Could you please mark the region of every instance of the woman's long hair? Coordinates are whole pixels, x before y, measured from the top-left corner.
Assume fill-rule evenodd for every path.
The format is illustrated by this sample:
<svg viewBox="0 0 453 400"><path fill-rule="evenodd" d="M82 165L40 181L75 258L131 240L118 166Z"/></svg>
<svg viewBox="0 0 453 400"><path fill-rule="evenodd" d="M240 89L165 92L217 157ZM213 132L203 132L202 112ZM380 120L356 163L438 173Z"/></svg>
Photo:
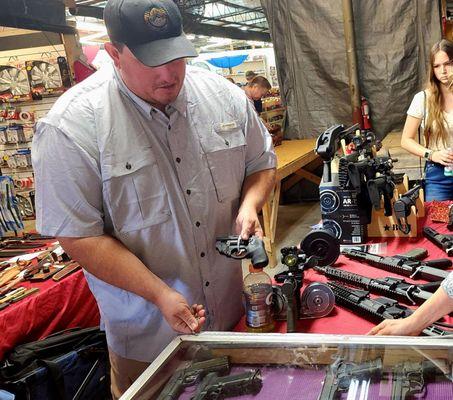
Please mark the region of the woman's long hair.
<svg viewBox="0 0 453 400"><path fill-rule="evenodd" d="M437 146L442 143L443 147L448 147L448 138L449 134L446 127L446 122L442 108L442 97L440 89L440 82L435 76L433 67L435 55L440 51L444 51L448 56L450 60L453 60L453 43L443 38L442 40L434 44L432 48L431 48L426 89L427 97L426 96L428 114L425 110L426 117L424 132L425 140L427 145L433 144Z"/></svg>

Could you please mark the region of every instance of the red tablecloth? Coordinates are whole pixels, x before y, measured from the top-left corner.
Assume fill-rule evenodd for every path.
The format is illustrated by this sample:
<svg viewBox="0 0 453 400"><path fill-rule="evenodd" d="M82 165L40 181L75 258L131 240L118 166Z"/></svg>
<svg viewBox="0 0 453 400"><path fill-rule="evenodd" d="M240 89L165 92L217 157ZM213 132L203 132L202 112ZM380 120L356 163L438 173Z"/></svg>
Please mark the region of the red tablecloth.
<svg viewBox="0 0 453 400"><path fill-rule="evenodd" d="M67 328L79 326L84 327L95 326L99 324L99 313L97 305L89 289L82 271L79 270L57 283L51 280L41 283L32 284L25 282L23 286L41 288L38 293L6 308L0 312L0 359L16 345L46 337L50 334ZM300 320L297 324L297 332L343 334L364 334L376 324L337 305L330 316L318 319ZM421 236L417 238L385 238L372 240L375 242L387 242L387 254L391 255L408 251L416 247L426 247L429 252L429 259L440 258L447 258L446 254L426 239ZM337 266L346 270L371 277L399 276L340 256ZM305 273L304 287L312 282L318 281L325 282L326 278L312 270ZM443 233L448 233L444 223L432 223L427 216L425 224ZM276 326L276 332L286 332L286 323L278 322ZM244 317L235 328L235 331L245 331ZM453 323L453 317L447 317L446 322ZM430 204L426 204L426 209L428 217Z"/></svg>
<svg viewBox="0 0 453 400"><path fill-rule="evenodd" d="M5 353L18 344L37 340L64 329L74 327L89 327L99 325L99 311L94 298L89 289L82 270L78 270L57 283L51 280L39 283L22 282L21 286L40 288L38 293L9 306L0 312L0 359L2 359Z"/></svg>
<svg viewBox="0 0 453 400"><path fill-rule="evenodd" d="M297 321L297 332L310 333L337 334L365 334L377 323L363 317L361 317L346 309L340 306L336 306L329 316L322 318L301 320ZM369 242L375 243L386 242L387 246L386 255L400 254L417 247L427 248L429 254L427 259L448 258L446 254L427 239L420 234L418 238L375 238ZM427 281L415 281L408 278L369 266L353 260L348 259L344 256L340 256L335 266L348 271L374 278L389 276L398 278L402 278L410 282L419 283L424 283ZM436 223L432 222L429 216L430 206L428 202L425 207L426 211L426 216L422 222L426 226L430 226L441 233L452 233L447 231L445 223ZM313 270L309 270L305 273L304 288L312 282L326 282L327 278ZM286 332L286 322L276 322L275 332L281 333ZM245 332L245 319L244 316L234 330L238 332ZM453 325L453 317L446 317L444 321Z"/></svg>

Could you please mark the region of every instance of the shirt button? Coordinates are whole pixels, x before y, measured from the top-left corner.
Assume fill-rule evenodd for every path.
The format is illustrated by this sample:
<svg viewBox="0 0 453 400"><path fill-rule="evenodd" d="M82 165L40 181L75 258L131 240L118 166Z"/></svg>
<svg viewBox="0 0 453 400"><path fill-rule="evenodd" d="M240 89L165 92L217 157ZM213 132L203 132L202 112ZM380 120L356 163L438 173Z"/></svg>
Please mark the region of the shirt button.
<svg viewBox="0 0 453 400"><path fill-rule="evenodd" d="M228 147L229 145L229 141L225 140L225 143Z"/></svg>
<svg viewBox="0 0 453 400"><path fill-rule="evenodd" d="M128 161L125 166L126 169L129 170L133 167L131 165Z"/></svg>
<svg viewBox="0 0 453 400"><path fill-rule="evenodd" d="M176 160L177 163L180 163L181 162L181 158L177 157Z"/></svg>
<svg viewBox="0 0 453 400"><path fill-rule="evenodd" d="M208 280L205 284L206 288L207 287L211 284L210 283Z"/></svg>
<svg viewBox="0 0 453 400"><path fill-rule="evenodd" d="M187 189L186 192L189 196L191 194L191 190L189 189Z"/></svg>
<svg viewBox="0 0 453 400"><path fill-rule="evenodd" d="M171 130L171 125L168 125L168 130Z"/></svg>
<svg viewBox="0 0 453 400"><path fill-rule="evenodd" d="M195 225L197 226L195 227L200 227L201 223L198 221L196 221Z"/></svg>
<svg viewBox="0 0 453 400"><path fill-rule="evenodd" d="M200 257L203 257L201 258L205 257L205 253L203 252L201 252L200 255Z"/></svg>

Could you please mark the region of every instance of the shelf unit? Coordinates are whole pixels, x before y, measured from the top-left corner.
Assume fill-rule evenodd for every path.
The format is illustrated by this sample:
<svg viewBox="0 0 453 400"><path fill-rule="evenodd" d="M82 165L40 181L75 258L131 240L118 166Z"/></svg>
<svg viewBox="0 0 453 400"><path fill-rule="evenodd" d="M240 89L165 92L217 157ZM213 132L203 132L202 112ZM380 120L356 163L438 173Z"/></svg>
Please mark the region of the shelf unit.
<svg viewBox="0 0 453 400"><path fill-rule="evenodd" d="M61 93L57 92L54 93L44 93L42 100L35 100L28 96L0 100L0 127L10 127L16 125L22 127L25 135L19 134L19 143L12 143L7 132L0 132L5 136L0 143L0 175L8 175L13 179L16 193L26 199L32 206L34 197L34 175L31 163L31 158L27 151L31 149L32 140L34 132L34 124L37 120L46 115ZM30 35L30 41L23 41L19 43L27 43L27 47L18 48L0 51L0 65L9 65L26 70L28 61L55 60L60 56L65 57L73 77L73 63L82 54L77 35L71 34L55 34L41 33L48 39L49 45L42 45L33 40L38 31L2 27L0 31L0 36L5 40L9 39L10 43L14 43L15 38ZM17 116L18 112L29 112L33 117L31 121L21 121ZM2 118L3 110L10 110L6 118ZM34 219L34 216L26 216L22 210L23 219ZM17 114L15 118L11 118L10 114ZM11 161L11 157L15 157L16 163ZM24 165L27 160L27 166Z"/></svg>
<svg viewBox="0 0 453 400"><path fill-rule="evenodd" d="M260 116L267 126L273 138L274 147L275 146L279 145L283 139L286 120L286 107L281 105L281 98L278 96L272 96L263 99L263 112L260 113Z"/></svg>
<svg viewBox="0 0 453 400"><path fill-rule="evenodd" d="M230 69L232 70L223 68L222 73L225 77L229 77L233 78L236 83L244 84L248 83L245 77L246 72L250 70L255 72L257 74L265 77L271 81L268 70L267 63L265 57L261 57L250 60L246 60L241 64Z"/></svg>

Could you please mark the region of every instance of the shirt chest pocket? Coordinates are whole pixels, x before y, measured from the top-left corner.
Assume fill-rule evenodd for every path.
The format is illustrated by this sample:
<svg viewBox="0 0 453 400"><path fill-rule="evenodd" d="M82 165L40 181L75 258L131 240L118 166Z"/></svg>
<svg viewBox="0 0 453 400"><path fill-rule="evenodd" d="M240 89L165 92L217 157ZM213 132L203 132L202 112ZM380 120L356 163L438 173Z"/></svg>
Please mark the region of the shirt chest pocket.
<svg viewBox="0 0 453 400"><path fill-rule="evenodd" d="M171 214L168 201L167 192L156 159L151 151L145 151L134 158L106 161L103 182L104 195L107 200L108 205L115 230L122 233L143 229L166 221Z"/></svg>
<svg viewBox="0 0 453 400"><path fill-rule="evenodd" d="M237 198L241 195L241 190L245 174L245 165L246 143L244 135L241 129L236 122L226 124L224 123L213 123L210 134L201 138L201 143L215 188L219 203L229 198Z"/></svg>

